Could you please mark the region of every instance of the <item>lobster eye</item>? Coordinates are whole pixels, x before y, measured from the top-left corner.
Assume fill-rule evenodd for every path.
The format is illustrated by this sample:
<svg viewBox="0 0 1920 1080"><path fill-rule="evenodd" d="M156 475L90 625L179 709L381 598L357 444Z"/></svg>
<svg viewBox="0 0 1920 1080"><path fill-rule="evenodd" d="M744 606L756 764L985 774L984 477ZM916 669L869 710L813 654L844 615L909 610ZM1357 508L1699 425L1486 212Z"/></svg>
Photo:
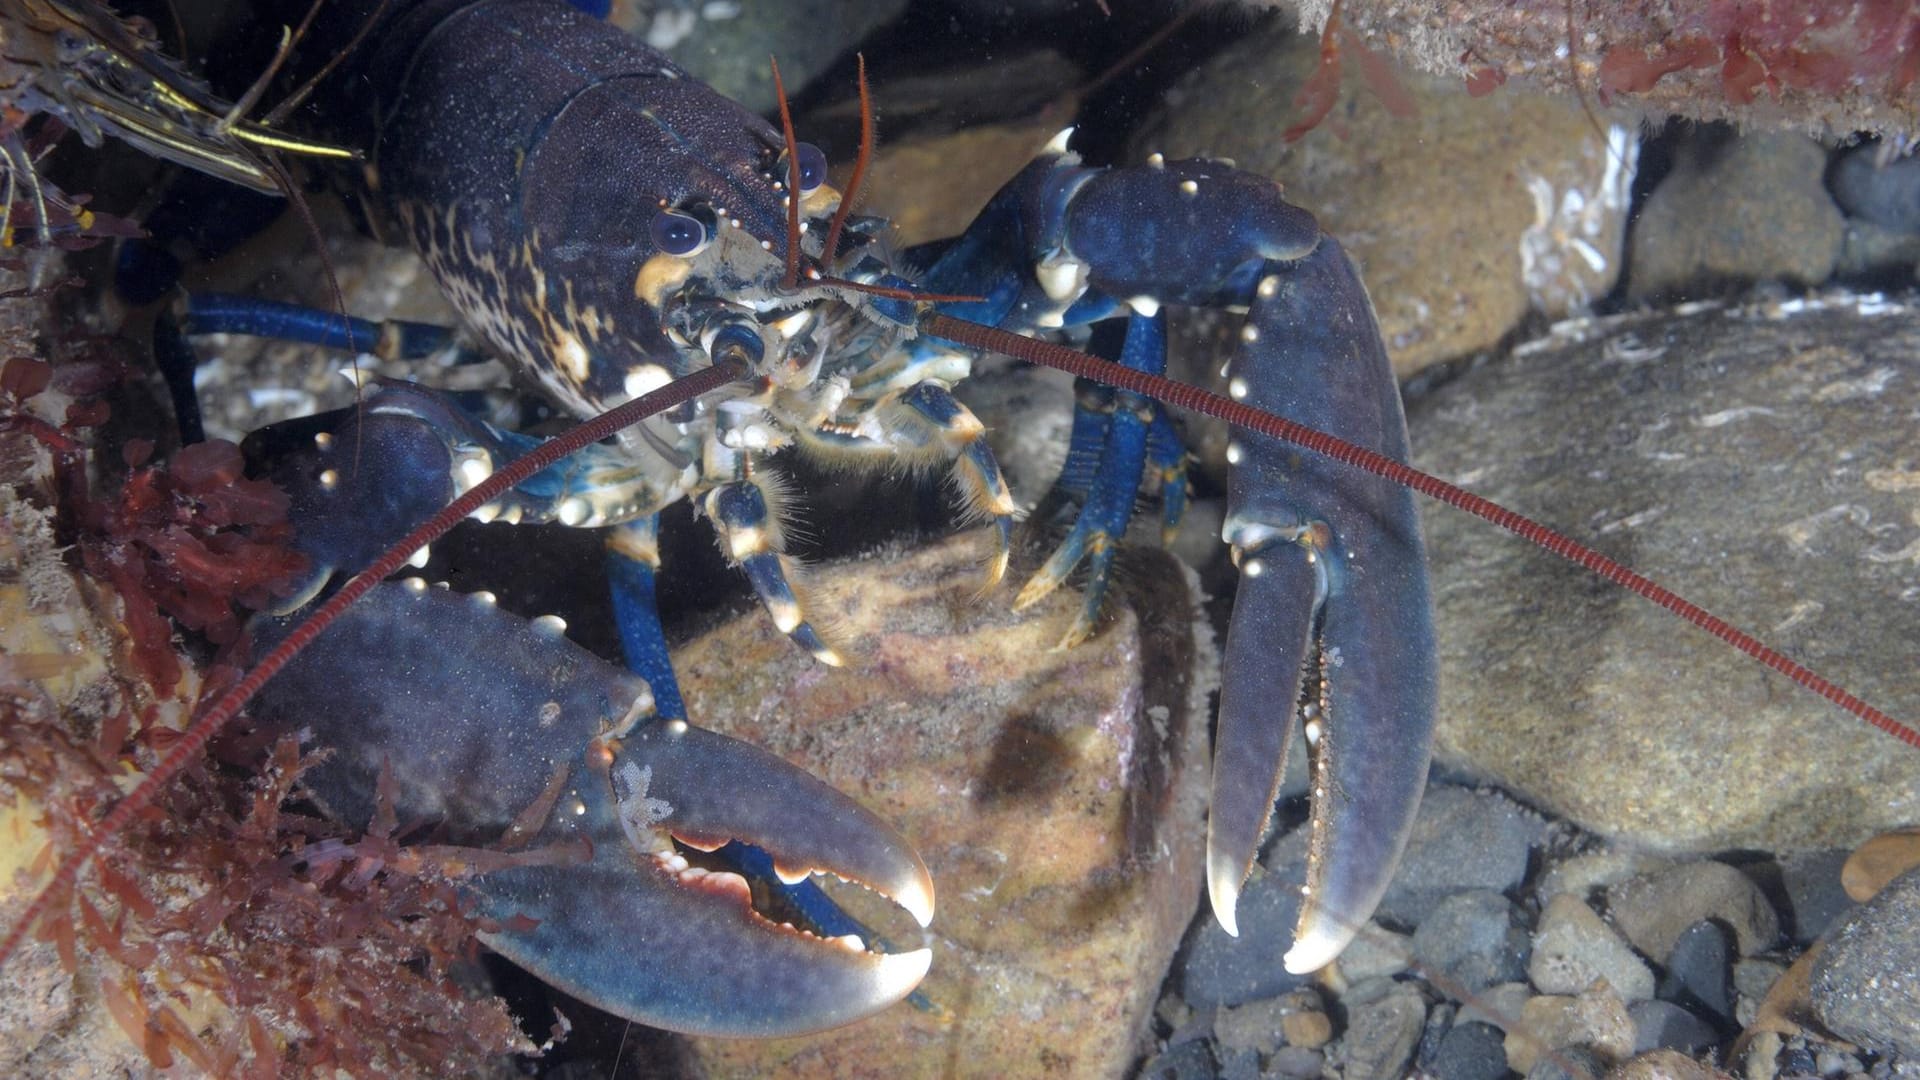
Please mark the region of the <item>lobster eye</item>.
<svg viewBox="0 0 1920 1080"><path fill-rule="evenodd" d="M655 214L650 226L651 237L656 247L667 254L683 257L692 256L705 247L711 238L711 231L706 222L687 212L663 208Z"/></svg>
<svg viewBox="0 0 1920 1080"><path fill-rule="evenodd" d="M801 188L803 194L813 191L825 183L827 176L827 162L823 153L818 147L808 143L799 143L795 149L800 166Z"/></svg>
<svg viewBox="0 0 1920 1080"><path fill-rule="evenodd" d="M827 179L827 163L823 152L813 144L802 142L795 144L795 152L799 164L800 190L803 195L818 189ZM786 154L782 151L775 168L775 177L783 182L788 178L789 170Z"/></svg>

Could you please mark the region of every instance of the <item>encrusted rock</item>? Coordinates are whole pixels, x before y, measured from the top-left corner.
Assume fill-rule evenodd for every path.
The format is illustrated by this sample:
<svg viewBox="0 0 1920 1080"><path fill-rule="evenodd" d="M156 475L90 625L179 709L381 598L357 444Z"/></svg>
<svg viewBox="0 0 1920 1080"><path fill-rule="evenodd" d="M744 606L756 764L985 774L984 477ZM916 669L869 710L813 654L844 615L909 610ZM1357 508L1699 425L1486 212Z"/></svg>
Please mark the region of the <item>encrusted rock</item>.
<svg viewBox="0 0 1920 1080"><path fill-rule="evenodd" d="M975 531L952 540L816 570L810 577L811 607L832 627L850 662L840 670L822 668L755 610L676 651L689 711L702 725L751 741L802 765L895 823L926 859L938 887L933 970L920 989L944 1016L901 1005L861 1024L804 1038L757 1042L699 1041L696 1054L712 1073L842 1077L920 1075L961 1068L966 1075L1115 1075L1136 1059L1164 969L1197 904L1205 785L1205 696L1211 678L1206 644L1196 640L1187 577L1167 561L1127 574L1141 618L1121 607L1088 643L1065 652L1054 647L1080 600L1071 593L1015 616L1003 590L976 600L986 538ZM838 898L865 918L894 916L855 888ZM909 922L880 929L907 943L920 934Z"/></svg>
<svg viewBox="0 0 1920 1080"><path fill-rule="evenodd" d="M1920 1057L1920 869L1904 874L1844 919L1814 964L1810 987L1813 1006L1821 1021L1836 1034L1874 1050Z"/></svg>
<svg viewBox="0 0 1920 1080"><path fill-rule="evenodd" d="M1408 403L1416 463L1577 534L1882 705L1912 696L1912 642L1920 639L1920 544L1911 417L1920 411L1920 314L1878 296L1836 296L1575 322ZM1437 746L1439 762L1473 772L1598 832L1672 850L1785 850L1849 845L1920 815L1920 755L1642 601L1449 509L1424 513L1433 567L1441 678Z"/></svg>
<svg viewBox="0 0 1920 1080"><path fill-rule="evenodd" d="M1535 986L1546 993L1568 995L1583 992L1597 980L1605 980L1619 996L1630 1002L1651 999L1656 985L1652 972L1615 930L1590 909L1586 903L1569 894L1559 894L1549 902L1540 919L1527 972Z"/></svg>

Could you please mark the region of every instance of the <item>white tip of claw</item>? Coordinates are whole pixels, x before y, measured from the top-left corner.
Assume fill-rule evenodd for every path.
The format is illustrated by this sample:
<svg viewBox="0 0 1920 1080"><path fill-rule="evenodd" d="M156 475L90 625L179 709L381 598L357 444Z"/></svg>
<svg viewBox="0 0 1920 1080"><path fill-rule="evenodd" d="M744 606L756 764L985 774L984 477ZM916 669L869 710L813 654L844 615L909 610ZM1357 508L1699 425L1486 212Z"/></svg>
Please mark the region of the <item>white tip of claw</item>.
<svg viewBox="0 0 1920 1080"><path fill-rule="evenodd" d="M1211 852L1208 861L1208 895L1217 921L1229 936L1238 937L1236 908L1244 873L1234 864L1234 860Z"/></svg>
<svg viewBox="0 0 1920 1080"><path fill-rule="evenodd" d="M931 882L920 880L910 880L890 893L893 901L908 911L922 928L929 927L934 916L935 903Z"/></svg>
<svg viewBox="0 0 1920 1080"><path fill-rule="evenodd" d="M1315 972L1333 962L1351 940L1353 935L1330 931L1322 923L1309 926L1303 926L1293 946L1283 957L1283 965L1288 973L1302 975Z"/></svg>
<svg viewBox="0 0 1920 1080"><path fill-rule="evenodd" d="M884 954L879 957L876 974L876 988L883 999L897 1000L912 992L924 978L930 969L932 958L932 949L924 948L912 952Z"/></svg>
<svg viewBox="0 0 1920 1080"><path fill-rule="evenodd" d="M1062 154L1067 153L1069 140L1076 129L1074 126L1067 126L1052 138L1044 149L1045 153Z"/></svg>

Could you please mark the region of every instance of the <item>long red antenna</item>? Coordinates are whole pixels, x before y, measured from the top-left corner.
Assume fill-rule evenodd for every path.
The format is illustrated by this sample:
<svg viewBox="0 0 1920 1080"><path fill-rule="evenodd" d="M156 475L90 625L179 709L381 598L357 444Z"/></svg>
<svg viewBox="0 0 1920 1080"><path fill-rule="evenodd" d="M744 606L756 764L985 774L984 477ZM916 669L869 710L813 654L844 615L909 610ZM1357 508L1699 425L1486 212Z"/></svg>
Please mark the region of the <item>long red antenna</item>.
<svg viewBox="0 0 1920 1080"><path fill-rule="evenodd" d="M622 429L743 377L750 370L744 361L728 358L582 423L500 468L403 538L299 624L242 679L187 725L170 749L134 789L121 798L77 846L61 858L50 880L34 897L0 942L0 968L5 966L29 931L57 898L68 893L89 861L156 799L165 786L203 752L205 746L266 683L357 600L404 564L412 553L442 536L470 513L555 462Z"/></svg>
<svg viewBox="0 0 1920 1080"><path fill-rule="evenodd" d="M1278 438L1402 485L1474 515L1515 534L1634 593L1721 639L1751 658L1898 739L1920 750L1920 732L1874 707L1838 685L1761 642L1757 638L1646 577L1559 532L1439 478L1355 444L1193 386L1141 372L1061 346L932 313L923 319L923 330L934 336L1055 368L1226 421L1231 425Z"/></svg>
<svg viewBox="0 0 1920 1080"><path fill-rule="evenodd" d="M838 243L845 222L848 218L869 167L875 138L872 107L863 54L857 54L857 80L860 108L861 132L855 166L829 228L823 252L823 260L830 269L837 255Z"/></svg>

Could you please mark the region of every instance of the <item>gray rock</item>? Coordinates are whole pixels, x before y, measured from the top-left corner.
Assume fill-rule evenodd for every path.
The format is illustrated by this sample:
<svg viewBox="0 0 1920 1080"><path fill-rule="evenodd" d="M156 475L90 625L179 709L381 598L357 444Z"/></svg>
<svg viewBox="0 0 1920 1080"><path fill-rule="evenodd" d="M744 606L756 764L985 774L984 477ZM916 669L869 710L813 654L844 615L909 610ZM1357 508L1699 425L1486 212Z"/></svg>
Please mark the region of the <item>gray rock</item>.
<svg viewBox="0 0 1920 1080"><path fill-rule="evenodd" d="M1196 920L1184 950L1183 991L1194 1005L1236 1005L1277 995L1310 983L1310 978L1286 973L1282 960L1291 943L1300 907L1300 888L1305 879L1305 830L1297 830L1294 836L1282 837L1268 857L1272 863L1275 853L1283 853L1279 863L1283 871L1256 872L1244 888L1236 909L1239 937L1229 936L1211 916Z"/></svg>
<svg viewBox="0 0 1920 1080"><path fill-rule="evenodd" d="M1282 998L1266 998L1238 1006L1222 1007L1217 1013L1214 1024L1215 1037L1223 1049L1230 1051L1250 1050L1262 1054L1271 1054L1283 1043L1281 1018L1298 1007Z"/></svg>
<svg viewBox="0 0 1920 1080"><path fill-rule="evenodd" d="M1659 1049L1675 1049L1690 1052L1697 1052L1719 1044L1720 1038L1715 1026L1678 1005L1666 1001L1655 1000L1631 1003L1627 1013L1634 1023L1635 1039L1633 1053L1642 1053Z"/></svg>
<svg viewBox="0 0 1920 1080"><path fill-rule="evenodd" d="M1438 1080L1499 1080L1508 1072L1502 1031L1488 1024L1470 1021L1453 1025L1442 1039L1436 1052L1426 1066L1426 1071Z"/></svg>
<svg viewBox="0 0 1920 1080"><path fill-rule="evenodd" d="M1840 872L1851 852L1841 847L1821 850L1783 854L1778 861L1781 885L1786 895L1787 908L1784 912L1787 932L1796 944L1805 945L1824 934L1836 921L1855 906L1855 901L1845 892Z"/></svg>
<svg viewBox="0 0 1920 1080"><path fill-rule="evenodd" d="M1676 150L1674 168L1650 194L1632 226L1629 292L1636 297L1685 294L1707 280L1750 282L1777 281L1806 285L1824 282L1834 270L1844 238L1844 218L1821 182L1827 158L1822 146L1801 134L1759 132L1736 136L1723 127L1707 127L1684 140Z"/></svg>
<svg viewBox="0 0 1920 1080"><path fill-rule="evenodd" d="M768 56L776 57L790 99L874 29L891 19L906 6L906 0L856 0L852 2L799 1L772 5L748 5L750 18L740 4L615 4L611 20L665 51L693 75L755 111L765 113L777 107Z"/></svg>
<svg viewBox="0 0 1920 1080"><path fill-rule="evenodd" d="M1502 362L1476 368L1408 404L1416 463L1593 541L1711 610L1727 614L1882 708L1912 697L1912 642L1920 640L1920 527L1913 522L1913 416L1920 412L1920 313L1878 298L1839 295L1817 300L1568 323ZM1433 566L1441 677L1437 761L1481 776L1595 832L1673 851L1844 847L1911 820L1912 807L1887 793L1920 790L1920 755L1637 599L1446 509L1423 514Z"/></svg>
<svg viewBox="0 0 1920 1080"><path fill-rule="evenodd" d="M1516 887L1525 876L1531 850L1542 839L1542 819L1496 791L1479 791L1446 784L1429 784L1399 870L1380 907L1379 916L1388 921L1415 926L1444 897L1467 889L1505 891Z"/></svg>
<svg viewBox="0 0 1920 1080"><path fill-rule="evenodd" d="M1325 1056L1322 1051L1306 1047L1289 1046L1280 1048L1268 1061L1267 1072L1269 1076L1291 1080L1317 1080L1322 1074Z"/></svg>
<svg viewBox="0 0 1920 1080"><path fill-rule="evenodd" d="M1606 894L1608 913L1614 923L1642 954L1664 963L1683 933L1696 923L1712 918L1732 930L1740 955L1753 955L1772 947L1779 935L1779 922L1770 902L1750 878L1726 864L1704 860L1636 877L1609 887Z"/></svg>
<svg viewBox="0 0 1920 1080"><path fill-rule="evenodd" d="M1672 859L1626 847L1576 856L1556 863L1545 872L1532 890L1542 902L1562 893L1571 894L1583 900L1595 900L1600 889L1643 873L1673 865Z"/></svg>
<svg viewBox="0 0 1920 1080"><path fill-rule="evenodd" d="M1224 1051L1221 1055L1219 1074L1220 1080L1260 1080L1262 1073L1259 1054L1251 1050Z"/></svg>
<svg viewBox="0 0 1920 1080"><path fill-rule="evenodd" d="M1525 1074L1526 1080L1586 1080L1606 1074L1610 1063L1608 1057L1586 1046L1566 1046L1540 1057Z"/></svg>
<svg viewBox="0 0 1920 1080"><path fill-rule="evenodd" d="M1876 164L1885 147L1877 143L1866 143L1843 152L1828 174L1828 183L1835 201L1848 215L1892 231L1909 234L1920 233L1920 157L1896 157L1883 166Z"/></svg>
<svg viewBox="0 0 1920 1080"><path fill-rule="evenodd" d="M1722 923L1706 920L1695 924L1684 931L1666 958L1665 971L1656 989L1657 998L1681 1005L1723 1025L1731 1025L1734 1018L1734 995L1731 970L1734 954L1731 932Z"/></svg>
<svg viewBox="0 0 1920 1080"><path fill-rule="evenodd" d="M1140 1077L1144 1080L1214 1080L1219 1074L1211 1052L1205 1041L1192 1041L1171 1048L1150 1060L1141 1070Z"/></svg>
<svg viewBox="0 0 1920 1080"><path fill-rule="evenodd" d="M1411 937L1385 928L1376 923L1370 923L1362 929L1339 959L1339 970L1344 977L1355 982L1370 978L1396 975L1408 969L1413 953Z"/></svg>
<svg viewBox="0 0 1920 1080"><path fill-rule="evenodd" d="M1650 1000L1656 987L1653 973L1619 934L1582 901L1566 893L1553 898L1542 913L1533 943L1528 972L1534 986L1548 994L1570 995L1584 992L1598 979L1603 979L1624 1001Z"/></svg>
<svg viewBox="0 0 1920 1080"><path fill-rule="evenodd" d="M1412 949L1422 963L1422 974L1451 999L1464 1000L1494 984L1524 979L1530 943L1518 909L1500 893L1479 888L1452 896L1440 902L1420 923L1412 937Z"/></svg>
<svg viewBox="0 0 1920 1080"><path fill-rule="evenodd" d="M1427 1003L1410 984L1395 984L1391 992L1350 1010L1348 1029L1336 1052L1336 1058L1344 1067L1343 1076L1350 1080L1392 1080L1404 1075L1423 1030Z"/></svg>
<svg viewBox="0 0 1920 1080"><path fill-rule="evenodd" d="M1531 987L1523 982L1512 982L1488 988L1470 1001L1462 1003L1455 1019L1456 1024L1475 1022L1487 1024L1503 1031L1510 1031L1519 1024L1527 1003L1534 995Z"/></svg>
<svg viewBox="0 0 1920 1080"><path fill-rule="evenodd" d="M1864 1047L1911 1057L1920 1055L1920 869L1903 874L1841 921L1814 965L1810 988L1813 1010L1830 1031Z"/></svg>

